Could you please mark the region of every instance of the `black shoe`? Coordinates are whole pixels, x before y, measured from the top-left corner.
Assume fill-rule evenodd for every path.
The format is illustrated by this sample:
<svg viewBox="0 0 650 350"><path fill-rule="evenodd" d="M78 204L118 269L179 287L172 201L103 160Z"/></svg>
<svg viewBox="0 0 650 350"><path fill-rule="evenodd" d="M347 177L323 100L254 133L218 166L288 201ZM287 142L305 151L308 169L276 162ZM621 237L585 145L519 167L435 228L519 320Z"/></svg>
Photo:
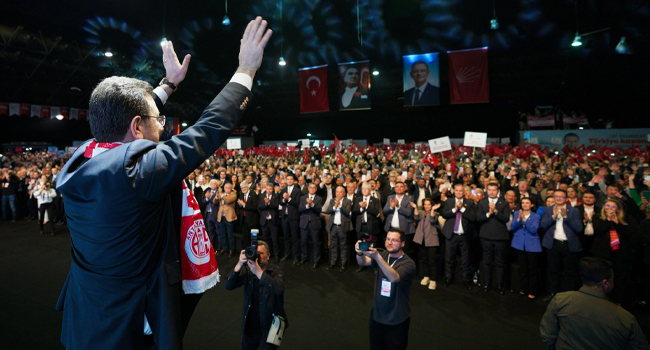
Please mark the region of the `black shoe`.
<svg viewBox="0 0 650 350"><path fill-rule="evenodd" d="M340 272L344 272L346 268L345 266L341 266L340 271Z"/></svg>
<svg viewBox="0 0 650 350"><path fill-rule="evenodd" d="M289 255L284 255L279 261L281 262L287 260L289 257Z"/></svg>
<svg viewBox="0 0 650 350"><path fill-rule="evenodd" d="M445 279L445 281L443 285L446 287L450 286L452 284L452 280L450 279Z"/></svg>
<svg viewBox="0 0 650 350"><path fill-rule="evenodd" d="M299 265L300 263L298 258L297 257L293 259L293 263L291 264L295 265Z"/></svg>
<svg viewBox="0 0 650 350"><path fill-rule="evenodd" d="M469 290L472 290L472 283L468 281L463 281L463 286Z"/></svg>
<svg viewBox="0 0 650 350"><path fill-rule="evenodd" d="M335 268L335 266L336 265L332 264L330 265L325 269L327 270L331 270Z"/></svg>
<svg viewBox="0 0 650 350"><path fill-rule="evenodd" d="M359 267L354 271L358 273L363 271L364 269L365 271L365 266L361 266Z"/></svg>
<svg viewBox="0 0 650 350"><path fill-rule="evenodd" d="M490 288L488 286L484 286L483 289L484 292L487 293L489 292Z"/></svg>
<svg viewBox="0 0 650 350"><path fill-rule="evenodd" d="M548 294L545 298L544 296L543 301L547 303L551 301L555 295L555 293L552 293Z"/></svg>
<svg viewBox="0 0 650 350"><path fill-rule="evenodd" d="M314 263L312 267L312 269L317 269L317 263Z"/></svg>

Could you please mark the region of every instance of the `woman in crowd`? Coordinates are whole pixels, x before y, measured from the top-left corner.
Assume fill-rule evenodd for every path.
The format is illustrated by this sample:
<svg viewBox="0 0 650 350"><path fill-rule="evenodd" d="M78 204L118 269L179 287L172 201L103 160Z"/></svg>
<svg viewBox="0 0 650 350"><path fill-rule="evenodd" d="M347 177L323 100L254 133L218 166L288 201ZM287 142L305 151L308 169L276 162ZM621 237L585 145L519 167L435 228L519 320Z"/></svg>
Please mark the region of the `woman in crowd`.
<svg viewBox="0 0 650 350"><path fill-rule="evenodd" d="M611 262L614 273L614 280L616 287L611 296L615 302L620 303L623 307L627 308L631 307L630 272L634 255L634 247L636 238L635 225L625 221L625 214L622 202L616 199L608 199L602 207L600 215L594 215L592 219L594 232L594 236L593 243L591 247L591 254Z"/></svg>
<svg viewBox="0 0 650 350"><path fill-rule="evenodd" d="M582 205L583 203L582 199L578 198L578 191L574 185L568 187L567 192L567 205L574 207L579 206L577 205Z"/></svg>
<svg viewBox="0 0 650 350"><path fill-rule="evenodd" d="M520 296L528 295L528 300L534 300L537 294L539 278L538 274L539 268L537 263L542 251L540 238L538 235L538 230L541 216L531 210L532 202L530 198L522 198L520 204L522 209L515 212L511 228L515 232L511 244L511 245L517 252L517 258L519 262L520 288Z"/></svg>
<svg viewBox="0 0 650 350"><path fill-rule="evenodd" d="M437 276L437 271L435 261L436 254L439 246L439 232L438 219L439 213L435 212L442 205L439 203L434 205L432 198L426 198L422 201L423 209L418 211L416 203L410 203L414 210L414 216L417 223L417 227L412 241L420 246L420 261L424 276L420 284L425 286L428 285L428 289L435 290L437 286L436 280Z"/></svg>

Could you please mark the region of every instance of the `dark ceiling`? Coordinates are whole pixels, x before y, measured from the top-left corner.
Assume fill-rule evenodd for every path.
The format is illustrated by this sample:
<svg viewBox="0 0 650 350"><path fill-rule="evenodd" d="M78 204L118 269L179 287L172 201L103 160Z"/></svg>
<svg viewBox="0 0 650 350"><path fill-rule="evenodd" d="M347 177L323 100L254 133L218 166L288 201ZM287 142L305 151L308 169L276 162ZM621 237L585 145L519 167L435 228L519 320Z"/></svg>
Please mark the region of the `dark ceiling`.
<svg viewBox="0 0 650 350"><path fill-rule="evenodd" d="M236 69L239 39L246 23L256 15L266 17L275 32L257 79L255 109L247 114L244 123L260 127L259 137L266 139L293 139L318 129L324 139L334 131L341 137L379 138L388 136L424 139L431 129L446 129L450 135L465 130L467 124L458 124L458 118L470 118L477 130L509 136L516 127L516 110L530 111L537 105L559 105L568 110L586 111L591 119L605 118L616 120L619 127L649 126L642 118L628 117L646 100L650 90L648 67L650 48L650 3L642 0L614 1L524 0L516 1L494 0L284 0L280 12L280 1L232 0L227 4L231 26L221 25L226 1L188 1L168 0L146 1L14 1L4 4L0 22L0 101L86 108L89 94L100 79L113 75L128 75L156 83L164 74L160 57L159 40L164 36L173 41L178 54L192 53L193 57L187 79L169 104L176 115L191 123ZM452 106L448 105L448 82L445 54L441 55L441 106L405 111L402 106L402 55L463 49L489 46L490 83L491 103L472 106ZM324 64L330 64L330 96L336 96L336 73L334 68L337 63L365 59L381 74L373 79L373 110L363 112L338 112L331 98L332 112L315 115L299 115L298 68ZM587 33L605 28L611 29L582 38L585 45L577 49L570 46L576 32ZM634 50L634 55L617 55L614 50L622 35ZM490 30L489 23L493 16L493 5L500 25L498 30ZM288 61L288 66L280 67L277 63L281 54ZM102 53L109 48L116 54L111 58L104 57ZM341 124L354 126L340 131ZM431 128L419 128L423 123Z"/></svg>

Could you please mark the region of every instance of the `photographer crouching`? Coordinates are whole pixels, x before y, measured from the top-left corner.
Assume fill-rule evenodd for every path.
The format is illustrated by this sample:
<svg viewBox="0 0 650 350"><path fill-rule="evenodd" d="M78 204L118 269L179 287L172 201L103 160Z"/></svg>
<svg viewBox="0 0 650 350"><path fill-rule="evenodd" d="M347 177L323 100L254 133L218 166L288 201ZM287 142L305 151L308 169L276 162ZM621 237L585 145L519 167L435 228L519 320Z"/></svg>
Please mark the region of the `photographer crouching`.
<svg viewBox="0 0 650 350"><path fill-rule="evenodd" d="M368 242L360 240L356 242L357 261L360 266L367 266L378 267L375 279L373 298L373 308L371 314L369 336L371 349L387 349L394 350L407 348L410 319L409 293L416 270L415 263L403 250L405 243L405 234L400 228L390 228L387 234L385 244L386 250L380 253L374 248L370 247Z"/></svg>
<svg viewBox="0 0 650 350"><path fill-rule="evenodd" d="M283 271L278 267L269 263L270 254L268 243L257 239L257 230L252 230L252 246L241 251L238 262L228 275L225 285L226 290L233 290L244 285L244 294L242 318L242 342L241 349L277 349L280 344L284 330L288 326L286 314L283 307L284 297Z"/></svg>

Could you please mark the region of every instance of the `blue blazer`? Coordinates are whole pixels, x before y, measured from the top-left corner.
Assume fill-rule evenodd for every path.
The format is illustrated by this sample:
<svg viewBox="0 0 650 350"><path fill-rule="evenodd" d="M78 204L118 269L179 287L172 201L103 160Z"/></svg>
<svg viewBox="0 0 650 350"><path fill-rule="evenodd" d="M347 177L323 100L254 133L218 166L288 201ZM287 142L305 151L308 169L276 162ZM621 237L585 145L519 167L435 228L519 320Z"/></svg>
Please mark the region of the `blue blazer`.
<svg viewBox="0 0 650 350"><path fill-rule="evenodd" d="M138 140L118 146L87 160L83 155L88 142L81 145L62 169L57 179L57 187L66 199L66 211L71 239L71 268L57 304L57 309L63 311L61 342L68 349L130 349L143 348L143 330L145 313L152 329L154 340L159 349L178 349L182 347L180 302L181 298L181 276L179 258L179 228L174 225L171 196L185 177L213 153L228 137L242 115L246 105L245 100L252 98L252 93L245 87L237 83L229 83L205 110L196 124L168 141L159 144L146 140Z"/></svg>
<svg viewBox="0 0 650 350"><path fill-rule="evenodd" d="M400 206L397 210L399 223L399 228L404 231L405 234L415 234L415 228L413 224L413 218L414 208L410 204L412 200L411 196L404 194ZM396 199L396 195L395 194L388 196L386 203L383 209L383 212L386 218L385 221L385 229L386 233L390 229L395 210L390 208L390 199Z"/></svg>
<svg viewBox="0 0 650 350"><path fill-rule="evenodd" d="M578 209L567 205L567 219L563 219L563 227L568 240L569 252L578 252L582 251L579 235L583 229L583 222ZM553 245L556 221L552 217L555 205L551 206L545 207L544 213L541 219L540 227L544 235L542 242L542 246L548 249L551 249Z"/></svg>
<svg viewBox="0 0 650 350"><path fill-rule="evenodd" d="M514 213L511 229L515 232L511 244L512 247L518 250L528 252L541 252L542 248L540 239L538 233L541 217L535 212L531 211L530 215L525 222L519 222L518 219L520 214L519 210Z"/></svg>

